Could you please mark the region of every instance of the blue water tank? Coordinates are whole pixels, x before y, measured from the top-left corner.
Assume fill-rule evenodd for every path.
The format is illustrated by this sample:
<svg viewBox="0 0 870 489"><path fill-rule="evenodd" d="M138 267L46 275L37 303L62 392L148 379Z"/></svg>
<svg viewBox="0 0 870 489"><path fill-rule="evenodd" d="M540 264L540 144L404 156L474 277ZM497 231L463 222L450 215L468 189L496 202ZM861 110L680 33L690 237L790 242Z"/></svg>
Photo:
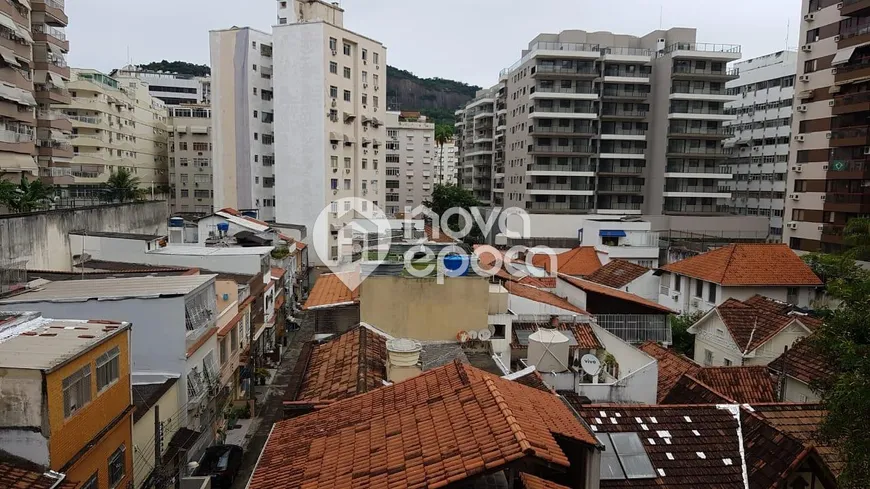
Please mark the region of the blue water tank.
<svg viewBox="0 0 870 489"><path fill-rule="evenodd" d="M229 229L229 223L225 222L221 222L217 224L217 230L223 233L227 233Z"/></svg>
<svg viewBox="0 0 870 489"><path fill-rule="evenodd" d="M446 276L451 277L467 276L471 269L469 255L451 254L444 257L443 261L444 273Z"/></svg>
<svg viewBox="0 0 870 489"><path fill-rule="evenodd" d="M183 228L184 226L184 219L180 217L172 217L169 221L169 227L176 228Z"/></svg>

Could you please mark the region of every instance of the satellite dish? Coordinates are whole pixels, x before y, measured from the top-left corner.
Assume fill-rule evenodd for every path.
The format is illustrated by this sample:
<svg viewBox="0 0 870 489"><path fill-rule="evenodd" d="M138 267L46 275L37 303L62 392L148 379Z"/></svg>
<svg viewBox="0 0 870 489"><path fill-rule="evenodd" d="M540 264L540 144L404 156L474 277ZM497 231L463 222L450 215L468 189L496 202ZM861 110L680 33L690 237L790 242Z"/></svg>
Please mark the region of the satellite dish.
<svg viewBox="0 0 870 489"><path fill-rule="evenodd" d="M491 339L492 337L492 332L488 329L481 329L478 333L478 338L482 341L487 341Z"/></svg>
<svg viewBox="0 0 870 489"><path fill-rule="evenodd" d="M487 326L488 331L492 334L490 335L494 335L495 331L495 326L490 324L490 325Z"/></svg>
<svg viewBox="0 0 870 489"><path fill-rule="evenodd" d="M595 376L599 373L601 368L601 364L598 358L591 354L586 354L581 357L581 367L583 371L591 376Z"/></svg>
<svg viewBox="0 0 870 489"><path fill-rule="evenodd" d="M478 337L478 331L476 330L469 330L468 333L470 339L472 340L476 340Z"/></svg>
<svg viewBox="0 0 870 489"><path fill-rule="evenodd" d="M464 343L468 341L469 337L468 333L464 331L460 331L457 335L457 339L460 343Z"/></svg>

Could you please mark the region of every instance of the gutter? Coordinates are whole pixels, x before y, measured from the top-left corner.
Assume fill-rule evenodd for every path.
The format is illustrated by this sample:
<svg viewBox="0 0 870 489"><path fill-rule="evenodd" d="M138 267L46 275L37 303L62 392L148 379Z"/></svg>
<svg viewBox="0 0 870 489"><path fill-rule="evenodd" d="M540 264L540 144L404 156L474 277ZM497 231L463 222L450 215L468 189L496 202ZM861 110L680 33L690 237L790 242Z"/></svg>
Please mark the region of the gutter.
<svg viewBox="0 0 870 489"><path fill-rule="evenodd" d="M245 485L245 489L249 489L257 468L259 465L267 446L275 427L276 423L273 423L269 433L261 451L255 464L253 470L249 479Z"/></svg>
<svg viewBox="0 0 870 489"><path fill-rule="evenodd" d="M64 473L55 472L50 470L44 474L47 477L56 479L55 482L47 489L54 489L58 487L64 480L66 476Z"/></svg>

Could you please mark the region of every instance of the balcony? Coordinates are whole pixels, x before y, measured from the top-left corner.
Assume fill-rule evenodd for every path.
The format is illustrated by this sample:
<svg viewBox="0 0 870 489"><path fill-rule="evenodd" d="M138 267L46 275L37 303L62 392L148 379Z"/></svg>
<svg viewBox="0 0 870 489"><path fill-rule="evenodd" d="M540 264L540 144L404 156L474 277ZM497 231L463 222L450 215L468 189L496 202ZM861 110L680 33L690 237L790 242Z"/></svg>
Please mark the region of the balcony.
<svg viewBox="0 0 870 489"><path fill-rule="evenodd" d="M72 129L72 124L67 115L57 110L37 110L37 125L40 127L51 128L66 132L70 132Z"/></svg>
<svg viewBox="0 0 870 489"><path fill-rule="evenodd" d="M739 70L735 69L725 69L715 70L706 68L702 69L696 68L692 66L674 65L672 73L672 78L677 79L701 79L717 81L723 81L734 80L739 77Z"/></svg>
<svg viewBox="0 0 870 489"><path fill-rule="evenodd" d="M39 139L37 142L38 152L39 156L44 156L66 158L73 158L73 147L69 142L55 139Z"/></svg>
<svg viewBox="0 0 870 489"><path fill-rule="evenodd" d="M34 137L33 133L18 132L0 128L0 151L27 154L33 153L34 147Z"/></svg>
<svg viewBox="0 0 870 489"><path fill-rule="evenodd" d="M549 154L567 156L565 155L574 155L578 156L583 155L590 155L597 152L595 146L590 144L591 145L539 145L529 146L529 154L538 155L547 155Z"/></svg>
<svg viewBox="0 0 870 489"><path fill-rule="evenodd" d="M579 181L574 183L546 183L528 182L526 188L528 193L533 194L563 194L586 195L592 195L595 186L592 183Z"/></svg>
<svg viewBox="0 0 870 489"><path fill-rule="evenodd" d="M865 11L870 10L870 0L843 0L842 4L842 8L840 10L840 15L845 16L853 16L866 13Z"/></svg>
<svg viewBox="0 0 870 489"><path fill-rule="evenodd" d="M669 124L668 132L668 136L673 137L687 137L703 139L725 139L729 137L728 130L724 127L707 127L702 125L701 127L693 127L682 124L673 124Z"/></svg>
<svg viewBox="0 0 870 489"><path fill-rule="evenodd" d="M598 172L600 174L637 175L642 174L645 168L645 165L637 165L635 164L627 165L612 163L602 163L599 165Z"/></svg>
<svg viewBox="0 0 870 489"><path fill-rule="evenodd" d="M828 211L865 214L870 212L870 193L838 193L830 192L825 194L824 210Z"/></svg>
<svg viewBox="0 0 870 489"><path fill-rule="evenodd" d="M615 184L604 182L600 182L597 190L599 194L638 194L643 192L643 184Z"/></svg>
<svg viewBox="0 0 870 489"><path fill-rule="evenodd" d="M582 163L558 164L538 164L536 163L527 165L527 175L536 174L545 174L548 172L569 173L576 172L595 172L595 165L587 161Z"/></svg>
<svg viewBox="0 0 870 489"><path fill-rule="evenodd" d="M530 110L529 117L534 118L574 118L593 119L597 117L597 113L593 105L586 105L567 107L556 106L556 104L549 106L544 106L537 104Z"/></svg>
<svg viewBox="0 0 870 489"><path fill-rule="evenodd" d="M838 49L842 49L853 46L862 45L868 41L870 41L870 24L862 24L846 27L841 27L839 33L839 40L837 44Z"/></svg>
<svg viewBox="0 0 870 489"><path fill-rule="evenodd" d="M646 140L647 129L623 129L620 127L610 127L606 126L602 128L602 132L600 138L602 140Z"/></svg>
<svg viewBox="0 0 870 489"><path fill-rule="evenodd" d="M727 205L707 204L690 204L686 201L700 200L696 198L665 198L664 214L688 214L711 215L720 215L729 213Z"/></svg>
<svg viewBox="0 0 870 489"><path fill-rule="evenodd" d="M60 0L31 0L32 13L40 13L38 12L44 13L45 23L53 26L62 27L67 27L69 20L64 11L64 2Z"/></svg>
<svg viewBox="0 0 870 489"><path fill-rule="evenodd" d="M70 79L70 69L66 61L63 57L55 55L50 55L50 58L46 60L34 61L34 68L36 70L49 71L59 75L65 79Z"/></svg>
<svg viewBox="0 0 870 489"><path fill-rule="evenodd" d="M626 211L640 211L642 207L642 202L615 202L602 199L603 200L599 200L598 207L597 205L599 211L607 210Z"/></svg>
<svg viewBox="0 0 870 489"><path fill-rule="evenodd" d="M34 41L40 42L40 41L50 43L59 47L65 52L69 52L69 42L64 31L58 28L45 24L38 24L34 23L32 27L32 33Z"/></svg>
<svg viewBox="0 0 870 489"><path fill-rule="evenodd" d="M719 185L691 185L683 183L679 180L668 180L665 185L665 190L663 195L666 197L682 197L721 198L730 198L730 192L720 190Z"/></svg>
<svg viewBox="0 0 870 489"><path fill-rule="evenodd" d="M533 126L531 134L538 137L549 136L591 135L595 135L598 132L596 127L590 125L574 126L554 126L556 125L544 126L540 124Z"/></svg>
<svg viewBox="0 0 870 489"><path fill-rule="evenodd" d="M626 110L621 107L615 107L605 106L602 107L601 116L607 118L630 119L643 119L647 117L648 111L644 109Z"/></svg>
<svg viewBox="0 0 870 489"><path fill-rule="evenodd" d="M538 64L534 69L530 76L543 77L555 76L560 78L585 79L595 78L600 76L600 70L594 66L575 66L569 67L547 64Z"/></svg>
<svg viewBox="0 0 870 489"><path fill-rule="evenodd" d="M868 137L868 127L858 127L854 128L835 129L831 131L830 147L856 146L867 145L870 140Z"/></svg>
<svg viewBox="0 0 870 489"><path fill-rule="evenodd" d="M842 95L834 98L834 106L831 114L838 115L849 113L870 111L870 91Z"/></svg>
<svg viewBox="0 0 870 489"><path fill-rule="evenodd" d="M870 163L866 160L834 160L829 162L826 177L832 180L861 180L870 179Z"/></svg>
<svg viewBox="0 0 870 489"><path fill-rule="evenodd" d="M598 93L591 86L587 87L579 86L569 88L565 88L553 85L553 86L544 87L539 84L533 93L529 95L530 99L548 98L559 99L598 99Z"/></svg>
<svg viewBox="0 0 870 489"><path fill-rule="evenodd" d="M34 84L35 96L38 102L49 105L54 104L69 105L72 100L69 91L63 88L54 87L46 84Z"/></svg>
<svg viewBox="0 0 870 489"><path fill-rule="evenodd" d="M697 107L679 106L671 106L668 119L687 119L700 120L723 121L729 121L735 119L735 116L726 113L724 108Z"/></svg>
<svg viewBox="0 0 870 489"><path fill-rule="evenodd" d="M727 155L721 147L707 147L703 146L697 147L692 147L685 145L670 145L667 149L667 155L675 157L708 158L725 158Z"/></svg>
<svg viewBox="0 0 870 489"><path fill-rule="evenodd" d="M526 207L528 211L539 213L567 213L565 214L590 211L593 207L592 203L588 201L576 201L574 202L527 202Z"/></svg>
<svg viewBox="0 0 870 489"><path fill-rule="evenodd" d="M870 77L870 56L866 56L859 58L853 57L847 64L836 67L835 82L838 83L854 79Z"/></svg>
<svg viewBox="0 0 870 489"><path fill-rule="evenodd" d="M631 90L609 89L605 88L602 94L602 98L626 99L640 101L646 100L650 94L649 92L644 92Z"/></svg>
<svg viewBox="0 0 870 489"><path fill-rule="evenodd" d="M718 165L696 165L684 163L669 163L666 166L666 177L670 174L680 174L680 176L673 175L674 178L686 178L686 174L703 176L703 178L726 179L730 179L732 175Z"/></svg>

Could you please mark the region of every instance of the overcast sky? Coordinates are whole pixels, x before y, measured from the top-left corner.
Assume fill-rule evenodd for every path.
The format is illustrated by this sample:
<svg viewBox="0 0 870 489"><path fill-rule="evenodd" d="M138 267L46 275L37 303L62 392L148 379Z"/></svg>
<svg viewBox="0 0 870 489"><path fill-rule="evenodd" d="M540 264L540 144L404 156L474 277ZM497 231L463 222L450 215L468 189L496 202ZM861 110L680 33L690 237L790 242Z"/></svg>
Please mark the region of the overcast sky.
<svg viewBox="0 0 870 489"><path fill-rule="evenodd" d="M799 43L800 0L361 0L343 0L345 27L383 42L388 48L388 63L424 77L438 76L484 86L495 84L499 70L519 60L521 50L540 32L557 32L568 29L607 30L619 33L642 35L660 27L694 27L698 29L698 42L742 44L744 58L781 50L788 46L795 48ZM128 62L143 63L164 59L209 64L208 30L248 25L268 32L277 17L276 0L68 0L65 7L71 21L67 33L71 43L70 66L110 70Z"/></svg>

